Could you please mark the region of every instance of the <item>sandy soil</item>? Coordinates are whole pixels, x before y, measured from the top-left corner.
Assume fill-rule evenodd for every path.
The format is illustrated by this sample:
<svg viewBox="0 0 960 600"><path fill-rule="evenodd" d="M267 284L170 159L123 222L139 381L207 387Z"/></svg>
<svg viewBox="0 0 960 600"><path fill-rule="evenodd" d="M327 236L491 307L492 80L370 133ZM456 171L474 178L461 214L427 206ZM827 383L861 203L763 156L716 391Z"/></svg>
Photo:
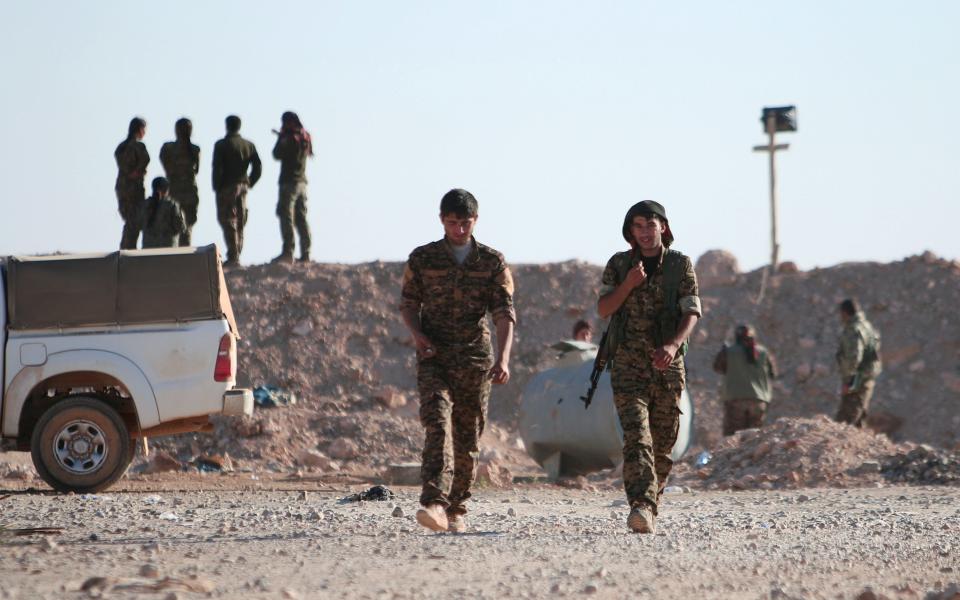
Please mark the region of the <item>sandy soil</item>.
<svg viewBox="0 0 960 600"><path fill-rule="evenodd" d="M107 494L64 496L10 489L0 494L0 580L0 598L452 598L594 597L606 598L858 598L869 587L881 598L947 598L937 592L960 580L958 559L960 532L960 489L904 487L853 490L821 489L757 492L697 491L666 494L656 536L630 534L625 527L627 508L619 491L594 492L530 485L507 491L481 490L471 505L469 534L431 534L415 523L416 489L399 487L394 502L340 503L341 497L365 487L316 482L294 485L235 475L178 476L162 481L126 481ZM10 528L63 527L59 535L11 537Z"/></svg>

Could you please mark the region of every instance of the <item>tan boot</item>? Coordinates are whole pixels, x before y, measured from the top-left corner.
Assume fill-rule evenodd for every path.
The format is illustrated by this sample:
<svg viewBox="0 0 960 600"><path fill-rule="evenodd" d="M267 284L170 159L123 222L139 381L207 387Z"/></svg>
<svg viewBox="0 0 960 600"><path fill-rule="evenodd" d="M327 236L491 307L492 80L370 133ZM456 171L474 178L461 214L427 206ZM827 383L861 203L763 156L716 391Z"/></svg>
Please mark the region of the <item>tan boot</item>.
<svg viewBox="0 0 960 600"><path fill-rule="evenodd" d="M448 522L448 531L454 533L465 533L467 530L467 526L465 516L461 514L447 514Z"/></svg>
<svg viewBox="0 0 960 600"><path fill-rule="evenodd" d="M650 507L643 505L632 508L627 521L628 526L633 532L640 533L655 533L655 515Z"/></svg>
<svg viewBox="0 0 960 600"><path fill-rule="evenodd" d="M434 531L443 532L448 530L448 519L443 506L439 504L433 504L419 509L416 514L416 519L419 524Z"/></svg>

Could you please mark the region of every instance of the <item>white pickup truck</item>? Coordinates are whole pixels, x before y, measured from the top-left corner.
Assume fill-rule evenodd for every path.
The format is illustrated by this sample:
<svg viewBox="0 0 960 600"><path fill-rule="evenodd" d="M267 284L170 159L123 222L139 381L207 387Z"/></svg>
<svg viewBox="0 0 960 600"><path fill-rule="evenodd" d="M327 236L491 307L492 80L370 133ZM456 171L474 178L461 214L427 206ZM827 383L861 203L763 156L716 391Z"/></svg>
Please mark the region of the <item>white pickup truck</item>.
<svg viewBox="0 0 960 600"><path fill-rule="evenodd" d="M134 457L136 438L212 429L209 414L251 415L254 401L250 390L235 388L237 330L216 246L117 252L98 255L11 257L0 263L0 435L22 450L30 450L39 475L59 491L91 492L104 489L121 477Z"/></svg>

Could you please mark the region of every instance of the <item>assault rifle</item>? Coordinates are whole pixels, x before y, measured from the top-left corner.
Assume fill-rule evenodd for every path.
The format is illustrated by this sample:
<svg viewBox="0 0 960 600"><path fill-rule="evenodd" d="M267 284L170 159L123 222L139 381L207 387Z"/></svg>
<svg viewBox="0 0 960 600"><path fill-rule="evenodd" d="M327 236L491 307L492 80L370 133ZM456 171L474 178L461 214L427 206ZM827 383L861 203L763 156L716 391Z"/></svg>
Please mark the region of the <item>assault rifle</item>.
<svg viewBox="0 0 960 600"><path fill-rule="evenodd" d="M610 329L608 326L601 339L590 378L590 384L586 396L579 397L585 403L585 409L588 409L591 403L601 376L606 367L609 358L608 353L607 340Z"/></svg>

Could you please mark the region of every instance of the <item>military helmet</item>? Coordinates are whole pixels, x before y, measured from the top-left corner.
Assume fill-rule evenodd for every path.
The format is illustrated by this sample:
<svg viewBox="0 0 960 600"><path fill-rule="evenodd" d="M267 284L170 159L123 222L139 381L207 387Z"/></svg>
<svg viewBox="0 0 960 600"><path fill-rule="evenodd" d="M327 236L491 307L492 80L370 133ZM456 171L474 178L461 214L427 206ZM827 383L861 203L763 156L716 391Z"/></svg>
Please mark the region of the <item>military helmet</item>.
<svg viewBox="0 0 960 600"><path fill-rule="evenodd" d="M634 218L638 216L647 218L656 217L660 219L665 224L665 230L662 235L662 240L663 246L669 248L674 240L666 214L665 208L659 203L651 200L644 200L633 205L628 211L624 219L622 230L622 234L625 240L632 246L634 245L634 239L631 232L632 223Z"/></svg>

